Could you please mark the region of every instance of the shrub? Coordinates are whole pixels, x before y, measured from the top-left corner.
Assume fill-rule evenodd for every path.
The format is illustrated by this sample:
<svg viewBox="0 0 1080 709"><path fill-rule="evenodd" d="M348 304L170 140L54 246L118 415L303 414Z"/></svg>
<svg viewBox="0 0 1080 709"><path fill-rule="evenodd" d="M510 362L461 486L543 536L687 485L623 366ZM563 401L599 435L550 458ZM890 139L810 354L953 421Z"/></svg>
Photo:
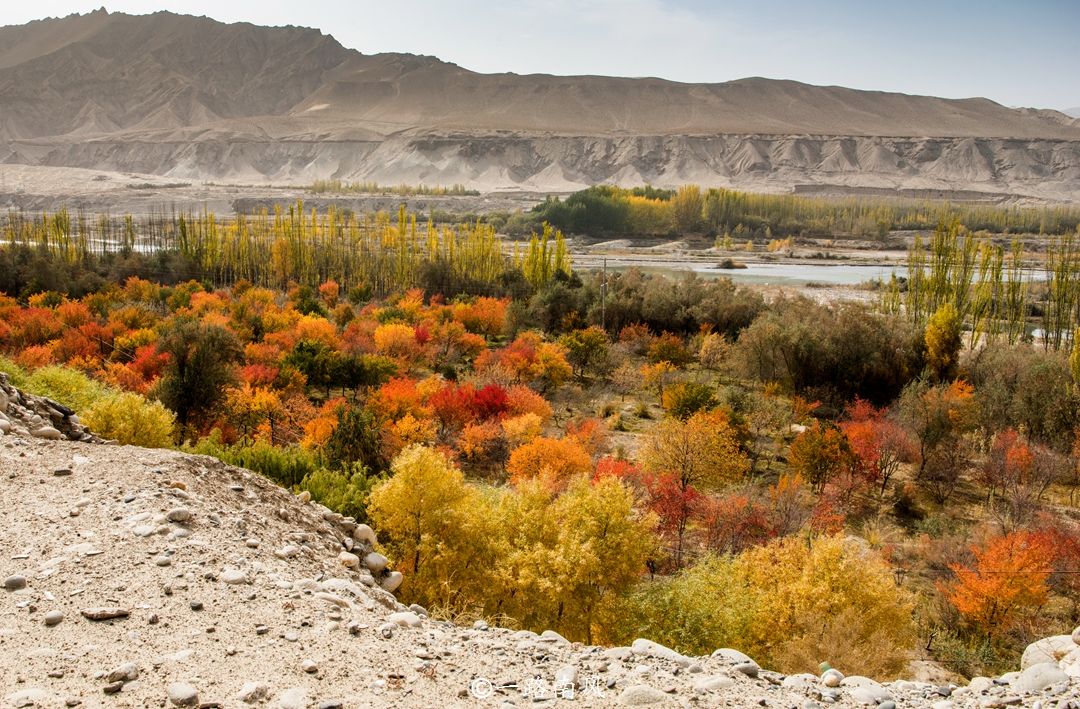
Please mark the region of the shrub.
<svg viewBox="0 0 1080 709"><path fill-rule="evenodd" d="M190 452L214 457L230 465L246 468L264 475L280 485L290 488L301 484L304 478L320 468L317 458L305 449L297 447L276 447L260 440L250 445L241 445L227 446L220 443L220 435L215 434L201 440L194 446L185 449Z"/></svg>
<svg viewBox="0 0 1080 709"><path fill-rule="evenodd" d="M313 500L340 514L353 517L360 521L367 521L367 502L376 479L369 475L365 468L357 467L351 472L330 471L321 468L307 474L299 484L299 489L309 491Z"/></svg>
<svg viewBox="0 0 1080 709"><path fill-rule="evenodd" d="M81 421L98 435L108 439L116 439L120 444L156 448L166 448L172 445L174 438L175 415L159 402L147 400L138 394L130 393L119 393L96 401L80 414Z"/></svg>
<svg viewBox="0 0 1080 709"><path fill-rule="evenodd" d="M79 371L64 366L46 366L35 371L26 378L23 386L30 393L52 399L80 413L86 410L93 404L109 396L111 392L108 388Z"/></svg>
<svg viewBox="0 0 1080 709"><path fill-rule="evenodd" d="M699 411L713 408L717 403L715 399L712 387L696 382L686 381L674 384L667 388L663 395L663 404L669 415L684 421Z"/></svg>

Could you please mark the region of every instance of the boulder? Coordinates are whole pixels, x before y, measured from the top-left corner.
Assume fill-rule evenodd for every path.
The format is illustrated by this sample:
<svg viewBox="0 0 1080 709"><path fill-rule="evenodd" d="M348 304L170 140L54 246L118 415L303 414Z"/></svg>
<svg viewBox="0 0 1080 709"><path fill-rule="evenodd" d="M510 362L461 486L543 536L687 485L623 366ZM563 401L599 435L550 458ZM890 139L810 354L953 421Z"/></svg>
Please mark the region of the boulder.
<svg viewBox="0 0 1080 709"><path fill-rule="evenodd" d="M1057 663L1076 647L1071 635L1058 635L1039 640L1027 646L1021 658L1021 670L1025 670L1033 665L1047 663Z"/></svg>
<svg viewBox="0 0 1080 709"><path fill-rule="evenodd" d="M1036 692L1046 689L1053 685L1069 682L1069 676L1059 668L1056 662L1045 662L1031 665L1022 671L1011 684L1012 688L1017 691Z"/></svg>

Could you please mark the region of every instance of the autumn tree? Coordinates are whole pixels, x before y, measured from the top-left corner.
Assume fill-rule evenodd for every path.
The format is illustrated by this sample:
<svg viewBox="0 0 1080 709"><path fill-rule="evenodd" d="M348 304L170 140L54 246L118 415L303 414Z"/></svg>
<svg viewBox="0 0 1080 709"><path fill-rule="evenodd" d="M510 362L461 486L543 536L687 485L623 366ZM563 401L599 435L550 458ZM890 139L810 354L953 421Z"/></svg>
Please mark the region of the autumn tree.
<svg viewBox="0 0 1080 709"><path fill-rule="evenodd" d="M952 380L956 373L960 349L962 344L960 316L955 306L950 301L940 306L927 323L925 335L927 366L934 381L945 382Z"/></svg>
<svg viewBox="0 0 1080 709"><path fill-rule="evenodd" d="M789 460L792 470L803 477L820 493L827 483L853 464L854 457L846 438L840 430L816 420L796 437L791 446Z"/></svg>
<svg viewBox="0 0 1080 709"><path fill-rule="evenodd" d="M634 494L619 480L609 476L592 483L585 475L574 479L563 493L554 498L544 486L533 481L502 495L498 517L503 521L497 539L498 549L494 583L485 606L488 613L509 616L525 627L554 629L571 639L594 643L598 632L612 623L611 602L638 580L645 571L645 562L653 550L652 517L641 517L634 509Z"/></svg>
<svg viewBox="0 0 1080 709"><path fill-rule="evenodd" d="M904 460L913 456L912 443L900 425L890 418L884 409L878 409L868 402L858 398L847 408L845 417L838 426L847 438L860 477L877 485L880 494L884 495L890 481Z"/></svg>
<svg viewBox="0 0 1080 709"><path fill-rule="evenodd" d="M488 508L482 496L465 482L464 475L439 452L422 446L411 446L397 456L391 464L392 477L378 485L371 492L368 512L378 530L389 557L405 577L400 593L410 600L432 608L463 610L468 608L480 582L474 575L489 567L490 560L484 558L490 531L487 526L494 516L485 512Z"/></svg>
<svg viewBox="0 0 1080 709"><path fill-rule="evenodd" d="M918 483L928 490L939 502L944 502L955 488L967 464L969 453L969 444L966 435L974 425L977 410L971 385L958 380L946 385L930 386L921 382L911 384L901 396L899 410L901 422L914 438L917 446L919 465L916 476Z"/></svg>
<svg viewBox="0 0 1080 709"><path fill-rule="evenodd" d="M1053 548L1048 544L1046 538L1030 532L1012 532L994 539L983 548L972 548L974 562L970 565L954 564L950 567L956 576L955 581L941 585L941 589L952 604L966 620L990 638L1013 627L1021 616L1042 606L1047 597L1047 581L1052 571Z"/></svg>
<svg viewBox="0 0 1080 709"><path fill-rule="evenodd" d="M152 448L170 448L174 441L175 415L159 402L147 400L137 394L125 392L99 399L80 414L83 423L98 435L108 439L114 439L121 444Z"/></svg>
<svg viewBox="0 0 1080 709"><path fill-rule="evenodd" d="M638 456L643 468L654 475L673 475L674 492L684 500L691 490L716 491L737 481L749 470L749 462L741 451L727 415L720 410L697 412L685 421L667 417L650 432ZM682 564L684 538L690 518L691 506L683 504L675 526L676 542L675 559L677 566Z"/></svg>
<svg viewBox="0 0 1080 709"><path fill-rule="evenodd" d="M592 462L588 452L579 442L571 438L556 439L539 436L530 442L520 446L511 453L507 467L512 482L517 485L529 480L538 480L549 490L557 491L565 488L573 477L590 472L592 468Z"/></svg>

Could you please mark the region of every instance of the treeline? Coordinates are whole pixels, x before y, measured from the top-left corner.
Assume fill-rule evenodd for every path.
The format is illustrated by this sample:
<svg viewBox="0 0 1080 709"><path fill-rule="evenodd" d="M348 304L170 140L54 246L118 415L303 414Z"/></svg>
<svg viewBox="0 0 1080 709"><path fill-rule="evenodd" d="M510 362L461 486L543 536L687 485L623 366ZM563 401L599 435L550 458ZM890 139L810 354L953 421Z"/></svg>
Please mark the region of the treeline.
<svg viewBox="0 0 1080 709"><path fill-rule="evenodd" d="M375 181L353 182L329 180L317 180L308 187L308 191L315 194L377 194L403 196L478 196L480 192L474 189L468 189L462 184L456 184L449 186L408 185L403 183L399 185L381 185Z"/></svg>
<svg viewBox="0 0 1080 709"><path fill-rule="evenodd" d="M628 189L605 185L588 188L563 199L552 196L533 209L532 217L572 233L666 235L703 232L735 238L848 235L879 238L893 230L923 230L935 228L938 224L956 222L973 231L1018 234L1061 234L1075 231L1080 223L1080 208L1063 206L1029 207L957 204L943 201L862 198L830 199L788 195L755 194L720 188L703 189L691 184L672 191L648 187Z"/></svg>
<svg viewBox="0 0 1080 709"><path fill-rule="evenodd" d="M924 324L944 307L969 331L972 344L1003 339L1013 344L1025 340L1039 339L1044 347L1055 349L1071 347L1080 318L1080 231L1047 237L1042 253L1026 253L1021 241L1014 239L1008 249L983 234L974 233L956 222L937 227L928 244L918 235L909 251L906 277L892 276L880 302L887 313L903 313L914 323ZM1040 337L1034 338L1033 328L1037 324Z"/></svg>
<svg viewBox="0 0 1080 709"><path fill-rule="evenodd" d="M34 217L18 212L9 213L0 234L0 292L18 294L60 289L77 296L134 275L167 284L193 279L226 286L242 280L261 286L284 288L293 282L314 287L331 279L361 298L399 293L418 286L431 293L505 294L525 295L558 275L570 273L569 257L560 231L548 228L508 254L491 225L481 222L437 226L430 220L423 224L402 206L395 219L383 211L360 216L332 207L323 212L308 211L301 204L222 219L210 212L124 217L73 215L64 210Z"/></svg>

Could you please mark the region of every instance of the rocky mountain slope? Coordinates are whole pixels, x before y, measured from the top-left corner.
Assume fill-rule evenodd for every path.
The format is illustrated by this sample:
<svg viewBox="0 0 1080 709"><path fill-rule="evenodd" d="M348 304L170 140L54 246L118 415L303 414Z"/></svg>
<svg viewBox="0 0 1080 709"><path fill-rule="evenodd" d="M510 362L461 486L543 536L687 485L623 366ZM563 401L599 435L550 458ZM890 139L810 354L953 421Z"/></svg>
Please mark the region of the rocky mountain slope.
<svg viewBox="0 0 1080 709"><path fill-rule="evenodd" d="M688 657L642 638L623 648L600 648L569 642L557 634L491 628L479 621L469 629L429 618L424 608L402 606L391 593L402 579L376 550L375 532L250 473L207 457L102 444L57 403L18 393L0 374L0 482L6 512L0 530L0 707L306 707L649 706L897 707L1080 706L1080 632L1035 643L1024 656L1024 671L997 679L977 678L969 686L904 680L886 684L836 670L787 676L765 670L737 650L719 649L709 657Z"/></svg>
<svg viewBox="0 0 1080 709"><path fill-rule="evenodd" d="M752 78L717 84L687 84L663 80L476 73L431 57L397 54L363 55L312 29L260 27L164 13L136 16L99 12L0 28L0 162L144 173L182 179L300 182L331 178L385 182L465 183L486 189L568 190L599 182L671 185L687 182L777 190L801 184L950 190L961 189L1080 200L1080 122L1054 110L1010 109L985 99L952 100Z"/></svg>

